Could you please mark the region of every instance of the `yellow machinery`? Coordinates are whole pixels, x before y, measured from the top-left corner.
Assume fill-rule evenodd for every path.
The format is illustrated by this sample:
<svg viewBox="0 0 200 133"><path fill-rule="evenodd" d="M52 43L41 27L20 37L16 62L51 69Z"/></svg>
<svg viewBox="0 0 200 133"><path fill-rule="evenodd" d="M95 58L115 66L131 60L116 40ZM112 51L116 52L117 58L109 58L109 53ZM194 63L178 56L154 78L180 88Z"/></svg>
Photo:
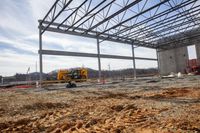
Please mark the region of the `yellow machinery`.
<svg viewBox="0 0 200 133"><path fill-rule="evenodd" d="M85 82L88 78L88 73L87 69L83 68L76 68L78 69L64 70L59 70L57 76L57 80L64 80L69 83L68 84L66 87L69 88L76 87L76 84L71 82Z"/></svg>

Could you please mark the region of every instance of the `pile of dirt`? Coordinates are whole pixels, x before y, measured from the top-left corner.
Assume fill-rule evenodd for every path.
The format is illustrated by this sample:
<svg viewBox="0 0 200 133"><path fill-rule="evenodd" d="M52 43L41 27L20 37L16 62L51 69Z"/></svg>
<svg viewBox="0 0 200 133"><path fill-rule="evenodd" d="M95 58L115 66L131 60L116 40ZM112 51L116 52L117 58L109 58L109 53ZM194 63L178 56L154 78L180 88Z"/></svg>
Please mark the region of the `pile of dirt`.
<svg viewBox="0 0 200 133"><path fill-rule="evenodd" d="M150 98L156 99L169 98L184 97L191 98L195 98L200 99L200 92L198 88L172 88L168 89L165 91L159 94L155 94L151 96L148 97Z"/></svg>

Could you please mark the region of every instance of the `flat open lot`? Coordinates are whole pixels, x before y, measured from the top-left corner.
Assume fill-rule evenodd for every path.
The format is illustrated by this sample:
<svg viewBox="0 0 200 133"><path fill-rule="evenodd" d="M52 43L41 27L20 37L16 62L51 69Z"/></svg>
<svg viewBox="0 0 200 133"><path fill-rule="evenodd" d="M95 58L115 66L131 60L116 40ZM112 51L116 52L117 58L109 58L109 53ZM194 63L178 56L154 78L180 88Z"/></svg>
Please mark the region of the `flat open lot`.
<svg viewBox="0 0 200 133"><path fill-rule="evenodd" d="M109 82L103 85L89 83L79 84L79 87L71 89L66 89L64 84L45 85L42 89L36 88L19 88L0 89L0 128L1 132L57 132L55 133L62 132L92 132L90 133L99 132L114 132L118 133L122 132L126 133L143 132L156 132L160 133L177 132L200 132L200 76L188 76L180 79L174 78L169 79L149 78L145 78L141 79Z"/></svg>

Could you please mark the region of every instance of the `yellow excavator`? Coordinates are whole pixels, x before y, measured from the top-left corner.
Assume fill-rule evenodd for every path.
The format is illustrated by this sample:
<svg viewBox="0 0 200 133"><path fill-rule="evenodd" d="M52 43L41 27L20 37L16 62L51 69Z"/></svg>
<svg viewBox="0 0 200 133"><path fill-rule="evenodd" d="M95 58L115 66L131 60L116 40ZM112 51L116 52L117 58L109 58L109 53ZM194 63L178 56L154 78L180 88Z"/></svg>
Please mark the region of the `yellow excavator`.
<svg viewBox="0 0 200 133"><path fill-rule="evenodd" d="M68 69L64 70L59 70L57 76L57 80L63 80L69 83L67 85L66 87L69 88L77 87L76 86L75 82L83 82L87 81L88 77L88 73L87 69L83 68L78 68L76 69L72 69L66 70Z"/></svg>

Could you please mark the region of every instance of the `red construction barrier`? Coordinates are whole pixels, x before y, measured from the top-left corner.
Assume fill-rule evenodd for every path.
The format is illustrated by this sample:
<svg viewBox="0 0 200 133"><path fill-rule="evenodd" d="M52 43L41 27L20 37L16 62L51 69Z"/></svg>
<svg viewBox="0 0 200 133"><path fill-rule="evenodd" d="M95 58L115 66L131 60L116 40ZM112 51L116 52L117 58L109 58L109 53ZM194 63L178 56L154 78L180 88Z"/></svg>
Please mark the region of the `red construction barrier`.
<svg viewBox="0 0 200 133"><path fill-rule="evenodd" d="M17 86L14 86L14 88L32 88L34 86L28 85L21 85Z"/></svg>

